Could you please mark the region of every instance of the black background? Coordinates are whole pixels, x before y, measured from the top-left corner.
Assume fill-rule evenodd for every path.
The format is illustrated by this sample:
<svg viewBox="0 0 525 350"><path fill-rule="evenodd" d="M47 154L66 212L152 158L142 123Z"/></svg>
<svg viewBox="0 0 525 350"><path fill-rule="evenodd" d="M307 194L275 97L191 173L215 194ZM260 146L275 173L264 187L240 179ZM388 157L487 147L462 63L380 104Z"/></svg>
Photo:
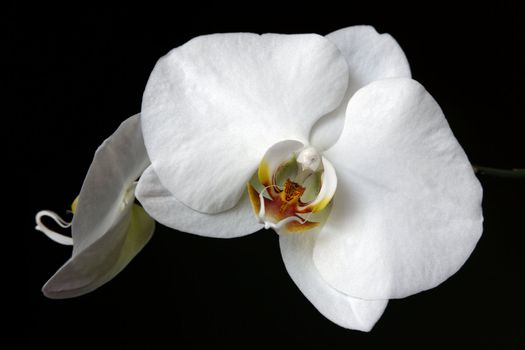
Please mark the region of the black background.
<svg viewBox="0 0 525 350"><path fill-rule="evenodd" d="M24 279L13 291L25 297L17 311L24 335L19 344L31 342L40 347L67 347L115 345L120 348L136 345L146 347L195 348L207 346L252 348L256 346L306 348L366 348L396 346L420 348L465 345L474 347L513 348L524 345L524 208L524 181L483 177L485 230L475 252L459 272L437 288L402 300L393 300L370 334L342 329L321 316L289 279L280 256L277 237L270 231L262 231L248 237L229 240L209 239L174 231L159 225L152 240L122 273L92 294L69 300L49 300L42 296L40 287L70 256L70 248L56 244L34 229L34 213L43 208L63 213L79 190L95 149L124 119L140 111L141 96L151 69L160 56L195 36L208 33L237 31L295 33L310 32L325 34L348 25L369 24L394 36L406 53L415 79L421 82L440 103L457 138L473 163L505 168L525 167L523 116L523 33L520 12L512 6L444 9L436 5L414 6L401 9L380 8L364 11L350 3L347 8L326 3L286 10L280 5L248 3L235 7L155 7L147 3L134 7L35 7L27 5L8 5L7 30L8 38L7 57L14 60L5 67L9 90L5 120L15 120L15 125L5 129L9 164L14 164L14 173L9 171L17 212L23 214L15 232L24 246L14 248L17 264L23 261Z"/></svg>

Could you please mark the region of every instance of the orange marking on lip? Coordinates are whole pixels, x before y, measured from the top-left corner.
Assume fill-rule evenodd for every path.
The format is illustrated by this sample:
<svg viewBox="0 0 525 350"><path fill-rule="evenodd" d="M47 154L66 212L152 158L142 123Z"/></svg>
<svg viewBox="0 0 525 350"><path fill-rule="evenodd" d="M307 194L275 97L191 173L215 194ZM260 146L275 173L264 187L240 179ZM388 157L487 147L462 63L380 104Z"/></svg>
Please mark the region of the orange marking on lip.
<svg viewBox="0 0 525 350"><path fill-rule="evenodd" d="M298 215L300 205L305 205L300 200L300 198L304 192L305 188L294 182L289 179L286 180L283 190L267 191L268 195L272 198L264 198L265 215L271 218L276 223L293 216L302 220L305 220ZM289 233L297 233L311 229L319 225L319 222L315 222L307 221L303 224L293 220L284 226ZM261 207L259 192L248 182L247 188L252 207L256 215L259 215ZM310 210L304 209L301 212L302 214L310 212Z"/></svg>

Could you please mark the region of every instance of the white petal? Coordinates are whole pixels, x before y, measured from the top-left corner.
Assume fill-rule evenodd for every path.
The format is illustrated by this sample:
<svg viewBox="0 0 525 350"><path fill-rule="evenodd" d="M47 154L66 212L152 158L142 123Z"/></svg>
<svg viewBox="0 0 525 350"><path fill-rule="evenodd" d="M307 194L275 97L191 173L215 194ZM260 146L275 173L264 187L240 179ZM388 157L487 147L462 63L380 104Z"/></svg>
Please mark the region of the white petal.
<svg viewBox="0 0 525 350"><path fill-rule="evenodd" d="M42 287L45 295L52 298L67 298L87 293L99 287L120 272L147 242L153 233L155 222L145 214L142 208L133 205L134 197L134 182L149 163L141 133L139 116L136 115L125 121L97 150L80 192L72 225L73 249L72 258Z"/></svg>
<svg viewBox="0 0 525 350"><path fill-rule="evenodd" d="M343 54L349 66L349 76L348 87L345 98L338 108L326 116L318 120L312 130L311 143L321 150L326 149L335 144L342 131L347 104L351 97L357 90L374 81L387 78L402 77L410 78L411 74L409 64L403 51L394 38L387 34L380 34L371 26L351 26L329 34L325 37L335 44Z"/></svg>
<svg viewBox="0 0 525 350"><path fill-rule="evenodd" d="M235 207L226 211L216 214L208 214L198 212L186 206L180 202L167 190L161 184L152 166L150 166L145 171L141 177L136 189L136 195L146 211L158 222L174 229L199 235L218 238L231 238L243 236L260 230L263 226L259 224L254 214L247 194L245 193Z"/></svg>
<svg viewBox="0 0 525 350"><path fill-rule="evenodd" d="M218 34L198 37L175 49L159 60L150 77L144 95L142 107L142 120L145 143L154 168L163 186L185 205L202 212L217 213L234 207L244 191L246 182L251 178L266 150L273 144L284 139L296 139L306 143L312 126L316 120L337 107L345 94L348 77L347 64L337 48L323 37L316 35L290 35L237 33L233 34Z"/></svg>
<svg viewBox="0 0 525 350"><path fill-rule="evenodd" d="M333 162L338 174L338 188L333 200L332 212L315 244L314 261L324 279L337 289L349 295L366 299L380 299L401 298L437 286L460 268L473 250L482 232L482 213L481 209L482 189L465 154L452 133L439 106L420 84L412 80L400 78L374 82L355 94L348 107L345 127L339 141L324 154Z"/></svg>
<svg viewBox="0 0 525 350"><path fill-rule="evenodd" d="M287 270L293 280L301 291L316 308L327 318L339 325L346 328L364 331L370 331L385 310L388 300L364 300L351 297L340 292L333 288L321 277L314 264L312 257L316 232L310 231L298 234L279 235L281 253Z"/></svg>

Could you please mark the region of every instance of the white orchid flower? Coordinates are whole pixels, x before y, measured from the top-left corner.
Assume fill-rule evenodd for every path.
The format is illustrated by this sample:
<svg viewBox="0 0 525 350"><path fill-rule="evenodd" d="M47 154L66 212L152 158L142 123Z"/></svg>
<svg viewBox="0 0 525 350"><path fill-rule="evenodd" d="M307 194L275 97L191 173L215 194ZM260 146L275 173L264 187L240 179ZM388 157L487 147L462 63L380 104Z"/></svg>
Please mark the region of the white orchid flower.
<svg viewBox="0 0 525 350"><path fill-rule="evenodd" d="M151 163L139 180L135 194L147 212L159 222L175 229L209 237L231 238L246 235L265 227L277 230L285 266L300 290L323 315L337 324L346 328L369 331L380 317L390 298L402 298L436 286L456 272L472 252L482 232L481 187L464 152L453 135L438 104L420 84L411 79L409 66L402 50L391 36L377 33L372 27L357 25L327 35L219 34L198 37L175 49L159 60L150 77L144 94L141 122L145 145Z"/></svg>
<svg viewBox="0 0 525 350"><path fill-rule="evenodd" d="M139 115L135 115L122 123L120 127L97 150L78 197L73 203L72 208L74 215L72 223L68 223L58 217L55 213L48 211L39 212L36 219L37 225L36 229L42 231L52 239L62 244L73 245L72 257L59 269L43 287L43 293L49 298L68 298L78 296L92 291L110 280L123 269L151 238L155 227L154 222L139 205L134 204L136 180L149 164L142 137ZM72 227L72 237L64 236L49 229L41 221L46 215L54 218L61 227Z"/></svg>
<svg viewBox="0 0 525 350"><path fill-rule="evenodd" d="M260 35L244 33L207 35L195 38L159 60L146 87L141 115L130 118L98 149L79 196L72 224L72 239L45 228L42 216L53 216L62 227L70 225L46 210L37 215L37 228L60 243L73 245L73 257L44 285L44 294L53 298L74 297L96 289L120 272L148 241L154 229L153 219L175 229L209 237L232 238L250 234L264 227L277 231L284 263L295 284L322 314L342 327L368 332L381 316L390 298L401 298L437 286L460 268L476 245L482 231L481 190L468 159L454 137L439 106L420 84L412 80L405 54L391 36L377 33L371 26L355 26L326 35ZM133 205L134 192L144 208Z"/></svg>

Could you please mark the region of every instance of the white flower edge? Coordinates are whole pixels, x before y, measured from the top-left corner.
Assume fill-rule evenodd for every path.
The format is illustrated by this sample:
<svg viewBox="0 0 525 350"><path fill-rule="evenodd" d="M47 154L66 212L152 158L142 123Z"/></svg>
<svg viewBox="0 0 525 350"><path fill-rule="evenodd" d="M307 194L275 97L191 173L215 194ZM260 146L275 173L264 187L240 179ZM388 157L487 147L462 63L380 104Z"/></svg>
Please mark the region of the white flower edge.
<svg viewBox="0 0 525 350"><path fill-rule="evenodd" d="M352 98L348 106L345 127L337 143L325 152L325 156L332 161L337 172L338 184L330 216L317 238L313 252L314 262L322 277L333 287L348 295L365 299L383 299L402 298L437 286L459 270L474 249L482 233L482 189L464 152L451 131L440 107L428 92L416 81L402 77L373 82L360 90Z"/></svg>
<svg viewBox="0 0 525 350"><path fill-rule="evenodd" d="M300 290L323 316L342 327L367 332L371 330L383 313L389 300L364 300L348 296L332 287L321 277L313 261L313 250L315 242L315 236L318 230L314 230L298 234L279 235L279 242L283 261L290 276Z"/></svg>
<svg viewBox="0 0 525 350"><path fill-rule="evenodd" d="M374 81L383 79L400 77L411 78L411 73L408 61L402 49L395 39L387 33L379 34L373 26L359 25L341 29L324 36L330 41L336 45L347 62L349 69L348 87L344 98L338 108L319 119L313 127L310 134L310 142L319 150L325 150L334 145L339 137L344 126L346 109L349 101L356 91Z"/></svg>
<svg viewBox="0 0 525 350"><path fill-rule="evenodd" d="M139 115L135 115L122 123L112 136L107 139L97 150L80 192L72 225L73 252L71 257L50 279L43 287L43 294L50 298L69 298L85 294L94 290L110 280L124 268L151 238L155 226L154 222L139 205L134 204L134 193L135 181L149 164L141 133Z"/></svg>
<svg viewBox="0 0 525 350"><path fill-rule="evenodd" d="M217 214L209 214L196 211L188 207L176 199L167 189L163 187L153 167L149 166L142 175L135 191L137 198L146 211L158 222L173 229L203 236L217 238L234 238L248 235L261 229L262 225L255 220L251 207L247 193L244 193L240 200L235 207Z"/></svg>

